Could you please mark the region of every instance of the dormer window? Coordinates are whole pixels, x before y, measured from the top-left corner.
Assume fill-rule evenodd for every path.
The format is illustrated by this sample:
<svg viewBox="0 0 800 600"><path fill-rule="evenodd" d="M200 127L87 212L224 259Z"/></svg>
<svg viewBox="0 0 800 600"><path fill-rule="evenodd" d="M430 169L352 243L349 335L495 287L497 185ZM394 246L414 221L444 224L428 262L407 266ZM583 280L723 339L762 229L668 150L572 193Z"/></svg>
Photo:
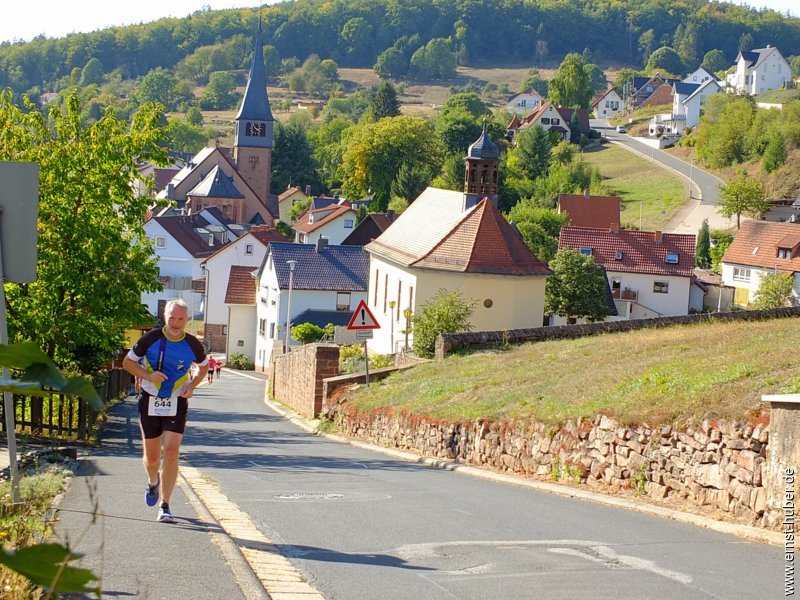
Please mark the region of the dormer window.
<svg viewBox="0 0 800 600"><path fill-rule="evenodd" d="M615 260L617 261L621 261L623 258L623 251L621 250L616 250L615 255Z"/></svg>
<svg viewBox="0 0 800 600"><path fill-rule="evenodd" d="M592 256L593 252L592 248L583 246L579 250L580 254L587 256Z"/></svg>
<svg viewBox="0 0 800 600"><path fill-rule="evenodd" d="M678 264L679 262L679 254L677 253L667 253L666 257L665 258L665 263L670 264Z"/></svg>
<svg viewBox="0 0 800 600"><path fill-rule="evenodd" d="M308 218L308 223L311 224L314 222L314 217L313 213L309 213Z"/></svg>
<svg viewBox="0 0 800 600"><path fill-rule="evenodd" d="M777 258L782 259L791 259L792 257L792 250L789 248L782 248L780 246L777 250Z"/></svg>
<svg viewBox="0 0 800 600"><path fill-rule="evenodd" d="M210 246L214 246L214 237L212 233L208 238L208 245Z"/></svg>

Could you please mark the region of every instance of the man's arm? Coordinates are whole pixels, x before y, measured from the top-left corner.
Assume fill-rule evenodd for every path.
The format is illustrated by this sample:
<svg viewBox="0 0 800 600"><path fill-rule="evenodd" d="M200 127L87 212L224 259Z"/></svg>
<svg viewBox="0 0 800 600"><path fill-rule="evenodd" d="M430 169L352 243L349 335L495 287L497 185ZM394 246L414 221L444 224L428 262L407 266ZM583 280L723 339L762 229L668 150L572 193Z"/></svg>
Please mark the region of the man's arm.
<svg viewBox="0 0 800 600"><path fill-rule="evenodd" d="M167 379L167 375L159 371L150 372L139 363L131 358L130 355L126 355L123 360L123 368L132 375L153 383L157 385Z"/></svg>
<svg viewBox="0 0 800 600"><path fill-rule="evenodd" d="M198 372L195 377L184 385L179 395L187 398L191 398L196 387L203 381L204 381L208 371L208 363L198 366Z"/></svg>

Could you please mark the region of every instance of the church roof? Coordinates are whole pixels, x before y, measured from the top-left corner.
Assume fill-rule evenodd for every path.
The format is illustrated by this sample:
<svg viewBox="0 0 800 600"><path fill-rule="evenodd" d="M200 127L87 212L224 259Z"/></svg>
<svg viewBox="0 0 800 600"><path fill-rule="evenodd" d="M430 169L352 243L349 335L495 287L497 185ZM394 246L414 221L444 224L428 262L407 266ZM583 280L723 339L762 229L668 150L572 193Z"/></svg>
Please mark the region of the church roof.
<svg viewBox="0 0 800 600"><path fill-rule="evenodd" d="M236 187L233 181L233 178L225 174L218 165L212 169L210 173L199 182L187 195L206 197L240 199L245 197Z"/></svg>
<svg viewBox="0 0 800 600"><path fill-rule="evenodd" d="M271 111L266 88L266 78L263 65L263 54L261 24L260 21L254 45L254 55L243 100L236 119L267 121L274 121Z"/></svg>

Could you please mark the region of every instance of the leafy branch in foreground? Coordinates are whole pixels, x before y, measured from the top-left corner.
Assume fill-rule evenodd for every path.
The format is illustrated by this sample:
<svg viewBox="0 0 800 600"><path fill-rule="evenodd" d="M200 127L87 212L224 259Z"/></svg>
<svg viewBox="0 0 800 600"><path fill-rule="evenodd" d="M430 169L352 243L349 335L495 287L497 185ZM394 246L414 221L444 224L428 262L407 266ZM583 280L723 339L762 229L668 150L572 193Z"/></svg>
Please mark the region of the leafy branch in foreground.
<svg viewBox="0 0 800 600"><path fill-rule="evenodd" d="M0 392L28 394L45 394L62 393L81 397L97 410L103 409L103 402L89 379L82 377L66 377L40 348L31 342L0 346L0 367L13 369L21 374L20 378L0 376ZM54 593L76 593L89 592L101 597L100 588L86 587L89 582L98 579L91 571L68 565L82 556L59 544L50 543L33 545L13 550L0 549L0 563L22 575L34 584L50 592L49 597Z"/></svg>

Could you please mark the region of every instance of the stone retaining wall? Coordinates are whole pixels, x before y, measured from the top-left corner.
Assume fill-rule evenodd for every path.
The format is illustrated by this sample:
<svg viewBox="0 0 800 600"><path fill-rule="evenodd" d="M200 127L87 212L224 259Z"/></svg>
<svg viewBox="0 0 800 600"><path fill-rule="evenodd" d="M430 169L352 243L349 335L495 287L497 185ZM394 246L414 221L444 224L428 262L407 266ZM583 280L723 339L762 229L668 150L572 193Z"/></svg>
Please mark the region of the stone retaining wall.
<svg viewBox="0 0 800 600"><path fill-rule="evenodd" d="M334 344L308 344L298 347L293 347L291 351L285 354L272 353L269 373L269 392L276 399L291 407L306 418L315 418L321 410L322 406L323 379L337 375L339 359L339 347Z"/></svg>
<svg viewBox="0 0 800 600"><path fill-rule="evenodd" d="M562 428L549 428L540 423L512 423L498 422L442 423L410 415L394 415L385 410L361 415L345 402L337 406L334 415L335 427L344 434L380 445L541 479L572 480L602 491L629 489L636 493L678 504L714 508L761 526L775 528L775 515L769 515L763 478L769 433L768 417L763 416L751 423L744 421L705 420L695 426L679 429L674 427L624 426L605 416L569 422Z"/></svg>

